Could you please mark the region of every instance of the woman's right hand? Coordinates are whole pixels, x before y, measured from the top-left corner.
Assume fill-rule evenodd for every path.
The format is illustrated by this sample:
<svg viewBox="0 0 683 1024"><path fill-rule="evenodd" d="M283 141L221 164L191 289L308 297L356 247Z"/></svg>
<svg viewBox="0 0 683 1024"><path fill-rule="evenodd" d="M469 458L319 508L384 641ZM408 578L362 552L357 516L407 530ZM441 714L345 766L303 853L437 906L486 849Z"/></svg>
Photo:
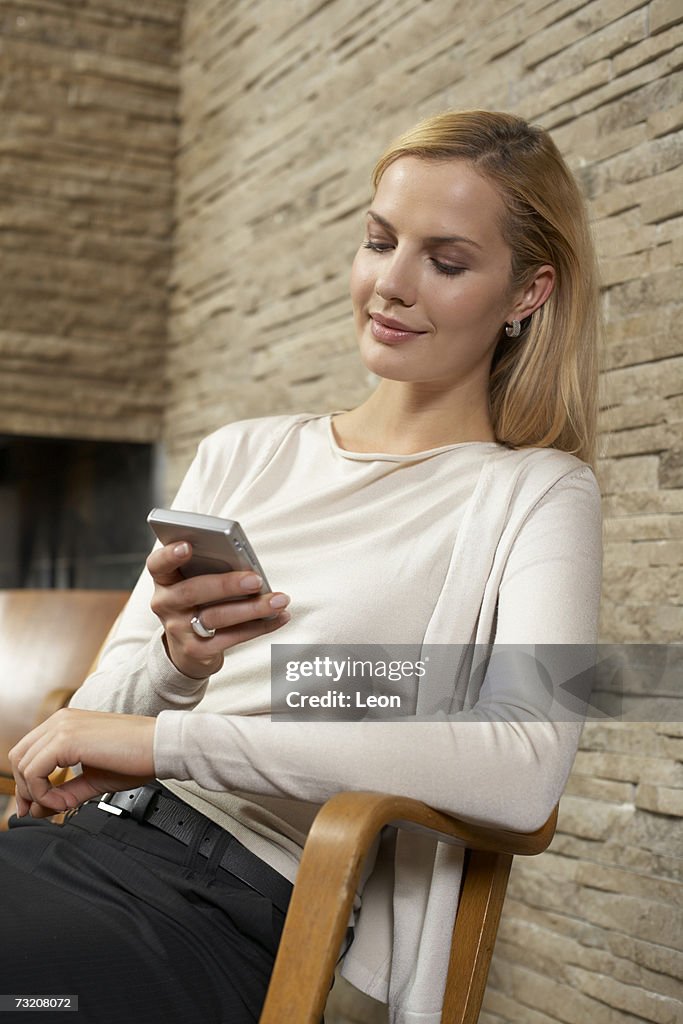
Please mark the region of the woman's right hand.
<svg viewBox="0 0 683 1024"><path fill-rule="evenodd" d="M289 603L289 597L281 593L259 594L263 580L252 572L235 571L184 578L178 570L191 557L191 545L185 542L155 548L147 560L147 568L154 581L154 594L150 604L152 609L164 626L164 640L169 658L179 671L190 678L201 679L216 672L222 667L225 651L239 643L276 630L289 621L289 613L283 610ZM201 623L207 630L217 629L213 638L202 638L196 635L191 624L192 617L201 615ZM235 597L242 600L226 600Z"/></svg>

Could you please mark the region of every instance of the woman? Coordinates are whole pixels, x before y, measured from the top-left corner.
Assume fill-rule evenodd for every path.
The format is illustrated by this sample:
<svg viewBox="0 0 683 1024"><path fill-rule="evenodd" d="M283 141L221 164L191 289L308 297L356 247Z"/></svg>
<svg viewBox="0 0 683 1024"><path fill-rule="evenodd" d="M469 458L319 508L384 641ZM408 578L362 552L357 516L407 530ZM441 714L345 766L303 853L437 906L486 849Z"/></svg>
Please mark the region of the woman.
<svg viewBox="0 0 683 1024"><path fill-rule="evenodd" d="M590 465L595 437L596 270L585 212L575 183L547 133L510 115L476 111L431 117L393 144L377 164L365 236L354 262L350 287L361 356L381 383L362 406L333 416L283 416L232 424L204 440L175 501L176 507L241 519L266 571L285 591L258 597L259 579L241 572L183 580L178 570L191 554L186 543L155 549L97 670L66 709L32 732L12 751L19 814L39 817L157 779L168 780L160 798L145 788L137 820L88 804L60 828L17 828L0 843L9 894L24 915L32 890L68 925L67 958L53 968L48 984L80 993L83 1006L94 964L126 984L113 1001L145 1000L145 1012L207 1020L256 1021L280 927L281 882L293 879L305 835L319 804L339 789L373 788L413 796L461 816L529 832L544 822L562 791L578 742L580 724L549 717L545 687L495 671L482 680L461 655L473 645L584 645L596 640L601 560L599 494ZM356 984L391 1005L397 1020L438 1021L444 978L439 943L452 924L452 896L461 865L459 850L403 833L393 849L381 849L367 883L344 973ZM445 650L452 712L435 722L432 684L419 685L415 722L282 723L269 720L271 641L293 644L439 644ZM193 819L181 841L148 820L168 814ZM55 766L81 762L82 774L58 788L46 778ZM89 1021L117 1016L88 995ZM239 851L243 885L233 878L226 849ZM26 943L45 919L41 906L25 927ZM32 965L20 975L24 986L33 980Z"/></svg>

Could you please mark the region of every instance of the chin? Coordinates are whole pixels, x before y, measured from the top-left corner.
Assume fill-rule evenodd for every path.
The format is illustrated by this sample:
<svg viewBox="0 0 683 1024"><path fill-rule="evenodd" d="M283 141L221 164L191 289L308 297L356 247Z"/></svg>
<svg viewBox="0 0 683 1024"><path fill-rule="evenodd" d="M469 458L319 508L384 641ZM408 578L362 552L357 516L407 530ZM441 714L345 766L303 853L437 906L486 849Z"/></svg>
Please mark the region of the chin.
<svg viewBox="0 0 683 1024"><path fill-rule="evenodd" d="M376 376L384 379L407 382L415 382L423 379L425 370L424 361L414 357L416 353L402 352L399 347L383 346L372 339L369 344L362 341L360 345L360 357L366 369Z"/></svg>
<svg viewBox="0 0 683 1024"><path fill-rule="evenodd" d="M378 356L371 358L362 355L362 361L366 369L377 378L405 382L418 382L423 376L415 366L410 366L403 362L403 366L397 359Z"/></svg>

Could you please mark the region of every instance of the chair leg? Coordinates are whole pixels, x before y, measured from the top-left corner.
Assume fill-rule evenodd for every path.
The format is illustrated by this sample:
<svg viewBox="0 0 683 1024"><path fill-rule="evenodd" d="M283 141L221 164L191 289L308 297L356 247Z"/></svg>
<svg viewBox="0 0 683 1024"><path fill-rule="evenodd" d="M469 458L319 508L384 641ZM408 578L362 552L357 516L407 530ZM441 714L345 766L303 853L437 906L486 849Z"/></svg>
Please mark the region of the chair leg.
<svg viewBox="0 0 683 1024"><path fill-rule="evenodd" d="M480 1012L512 861L512 855L469 850L453 936L441 1024L476 1024Z"/></svg>

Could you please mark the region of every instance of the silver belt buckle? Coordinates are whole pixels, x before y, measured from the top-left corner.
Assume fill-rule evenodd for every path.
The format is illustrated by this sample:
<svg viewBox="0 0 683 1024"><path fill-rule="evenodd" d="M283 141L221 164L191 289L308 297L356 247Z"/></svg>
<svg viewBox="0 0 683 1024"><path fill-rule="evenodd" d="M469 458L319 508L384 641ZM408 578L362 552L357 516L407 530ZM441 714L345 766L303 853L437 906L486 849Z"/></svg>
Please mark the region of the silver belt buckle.
<svg viewBox="0 0 683 1024"><path fill-rule="evenodd" d="M122 813L122 809L114 806L106 802L108 798L112 797L114 793L105 793L100 800L97 808L119 817Z"/></svg>
<svg viewBox="0 0 683 1024"><path fill-rule="evenodd" d="M98 808L117 816L131 817L140 823L145 820L145 814L151 802L161 791L161 786L156 782L127 790L117 791L104 794L99 803Z"/></svg>

